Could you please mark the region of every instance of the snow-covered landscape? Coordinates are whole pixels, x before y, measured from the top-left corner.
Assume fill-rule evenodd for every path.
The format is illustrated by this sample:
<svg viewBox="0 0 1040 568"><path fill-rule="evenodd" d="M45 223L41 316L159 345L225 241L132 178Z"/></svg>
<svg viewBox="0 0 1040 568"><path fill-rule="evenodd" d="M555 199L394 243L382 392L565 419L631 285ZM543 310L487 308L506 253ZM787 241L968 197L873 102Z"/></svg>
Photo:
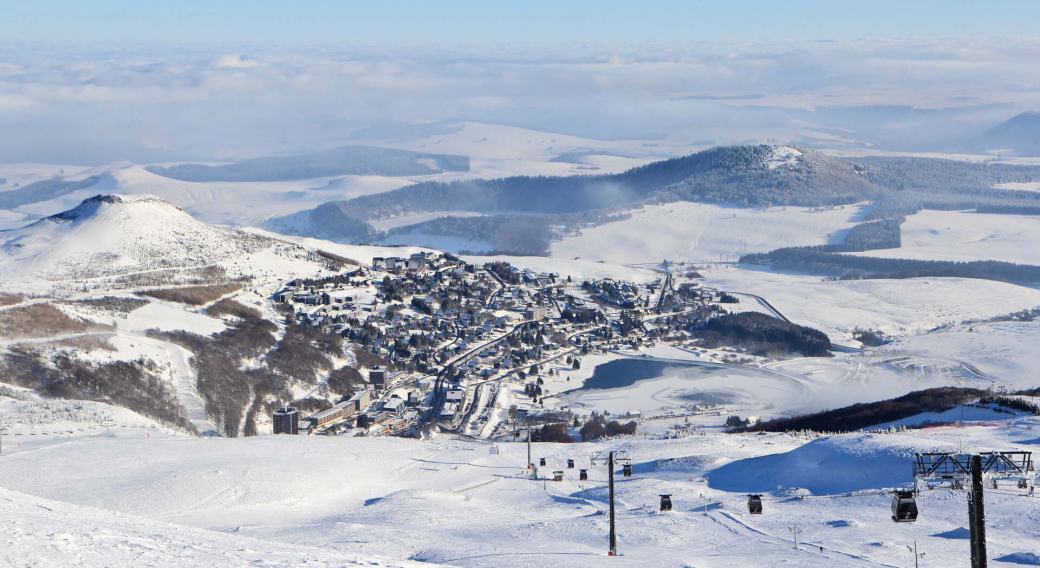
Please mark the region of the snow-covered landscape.
<svg viewBox="0 0 1040 568"><path fill-rule="evenodd" d="M699 286L728 291L740 300L729 309L776 315L822 330L837 344L858 344L854 331L868 328L884 334L889 344L821 358L749 358L743 350L705 349L690 341L587 354L579 370L550 359L542 371L545 393L539 405L587 417L592 412L635 416L638 433L606 441L533 444L535 470L527 470L524 438L514 443L505 410L523 400L515 385L499 389L494 403L474 391L474 404L489 404L492 421L472 430L480 440L435 433L421 438L322 436L197 437L197 433L221 431L197 391L192 352L156 333L184 330L211 336L238 324L199 307L142 295L168 283L125 280L177 267L220 266L227 275L251 275L248 285L231 287L225 297L273 315L272 295L286 278L336 274L314 250L370 265L387 255L420 253L421 249L368 247L209 226L155 197L116 197L87 201L61 216L9 233L3 288L10 293L33 293L33 299L2 308L8 312L55 300L62 314L94 326L37 338L4 336L3 345L14 353L64 354L100 363L144 361L165 381L191 427L176 426L103 402L57 400L14 385L1 388L3 517L11 532L3 561L19 566L23 556L95 566L134 562L315 564L518 566L547 562L596 567L604 561L607 525L606 467L589 456L617 450L632 459L632 478L617 472L618 551L626 565L727 566L740 559L756 564L905 566L914 540L932 562L954 562L963 557L966 537L963 501L946 485L920 495L921 520L909 526L890 522L890 490L908 486L914 451L1031 450L1040 421L1028 414L958 407L899 420L895 434L727 434L724 421L734 415L766 419L891 398L939 386L1010 390L1034 387L1036 323L985 321L1040 303L1040 293L1032 288L985 280L937 278L843 281L702 261L672 270L681 282L689 270L703 271ZM656 257L644 248L641 255L597 261L591 253L545 258L469 257L470 263L505 262L579 282L613 279L645 286L660 284L660 268L619 263ZM1029 527L1036 508L1011 485L988 496L991 555L1027 561L1040 540ZM849 211L777 213L814 218L833 213L833 222L750 225L760 231L804 227L793 243L840 229ZM616 375L606 364L659 361L660 375ZM747 514L746 494L763 494L765 513ZM115 297L134 304L126 313L93 301ZM69 343L71 336L103 339L101 349ZM672 511L658 511L658 494L671 494ZM949 426L901 430L929 420ZM551 481L553 469L563 471L563 482ZM577 480L577 469L588 469L588 480Z"/></svg>
<svg viewBox="0 0 1040 568"><path fill-rule="evenodd" d="M1035 6L944 4L943 8L803 3L486 4L208 3L187 0L172 11L146 3L13 2L0 23L0 368L0 568L246 567L806 567L1040 566L1040 514L1035 453L1040 445L1040 71Z"/></svg>

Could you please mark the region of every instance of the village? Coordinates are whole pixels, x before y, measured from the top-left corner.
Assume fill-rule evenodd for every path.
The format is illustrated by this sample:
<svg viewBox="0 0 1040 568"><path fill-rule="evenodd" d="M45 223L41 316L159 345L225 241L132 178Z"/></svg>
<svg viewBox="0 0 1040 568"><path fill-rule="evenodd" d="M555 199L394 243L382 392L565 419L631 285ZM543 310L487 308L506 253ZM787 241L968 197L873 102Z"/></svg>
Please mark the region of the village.
<svg viewBox="0 0 1040 568"><path fill-rule="evenodd" d="M488 262L480 266L448 253L419 252L406 257L376 257L369 266L358 266L334 276L314 280L300 279L288 282L269 299L292 316L296 323L341 336L354 345L364 383L330 407L307 413L293 403L278 409L273 416L274 434L375 435L420 436L432 429L468 437L490 439L514 436L519 421L549 423L568 413L567 404L550 396L547 382L580 367L582 358L591 353L632 353L662 341L684 341L711 316L725 312L726 293L699 285L692 277L677 285L671 271L659 270L659 278L641 285L610 279L580 281L555 273L542 273L501 262Z"/></svg>

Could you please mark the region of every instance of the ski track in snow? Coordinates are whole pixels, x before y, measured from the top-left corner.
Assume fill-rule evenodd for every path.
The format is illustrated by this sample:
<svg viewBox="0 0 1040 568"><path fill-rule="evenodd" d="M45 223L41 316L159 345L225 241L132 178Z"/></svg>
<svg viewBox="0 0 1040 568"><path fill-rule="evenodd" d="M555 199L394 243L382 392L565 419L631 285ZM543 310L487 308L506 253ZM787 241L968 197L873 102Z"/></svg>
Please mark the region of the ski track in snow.
<svg viewBox="0 0 1040 568"><path fill-rule="evenodd" d="M175 386L178 399L188 419L200 434L219 431L216 426L208 417L205 411L205 403L199 395L197 387L197 375L191 363L192 354L184 348L171 342L139 334L132 334L137 341L153 344L164 350L172 366L176 381Z"/></svg>

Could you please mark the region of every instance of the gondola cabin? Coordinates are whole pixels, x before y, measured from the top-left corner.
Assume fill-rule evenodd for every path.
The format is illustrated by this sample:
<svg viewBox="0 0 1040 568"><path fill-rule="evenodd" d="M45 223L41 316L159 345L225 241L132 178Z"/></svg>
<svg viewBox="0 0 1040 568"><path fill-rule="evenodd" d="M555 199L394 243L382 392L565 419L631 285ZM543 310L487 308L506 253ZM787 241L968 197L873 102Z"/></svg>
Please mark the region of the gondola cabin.
<svg viewBox="0 0 1040 568"><path fill-rule="evenodd" d="M631 464L627 463L626 462L623 466L622 472L624 477L631 477L632 475L632 468Z"/></svg>
<svg viewBox="0 0 1040 568"><path fill-rule="evenodd" d="M762 514L763 510L763 506L761 496L762 495L754 494L748 496L748 509L750 514Z"/></svg>
<svg viewBox="0 0 1040 568"><path fill-rule="evenodd" d="M576 466L575 465L574 459L569 458L567 461L567 467L568 469L572 469Z"/></svg>
<svg viewBox="0 0 1040 568"><path fill-rule="evenodd" d="M541 457L539 460L539 466L543 466L542 467L546 466L546 459L545 457Z"/></svg>
<svg viewBox="0 0 1040 568"><path fill-rule="evenodd" d="M562 482L564 478L564 472L559 470L555 471L554 470L553 479L556 482Z"/></svg>
<svg viewBox="0 0 1040 568"><path fill-rule="evenodd" d="M892 518L895 522L916 522L918 515L918 508L912 491L896 491L891 504Z"/></svg>
<svg viewBox="0 0 1040 568"><path fill-rule="evenodd" d="M579 472L579 480L588 480L588 473L587 469L580 469Z"/></svg>
<svg viewBox="0 0 1040 568"><path fill-rule="evenodd" d="M663 512L672 510L672 503L670 498L670 494L660 494L660 510Z"/></svg>

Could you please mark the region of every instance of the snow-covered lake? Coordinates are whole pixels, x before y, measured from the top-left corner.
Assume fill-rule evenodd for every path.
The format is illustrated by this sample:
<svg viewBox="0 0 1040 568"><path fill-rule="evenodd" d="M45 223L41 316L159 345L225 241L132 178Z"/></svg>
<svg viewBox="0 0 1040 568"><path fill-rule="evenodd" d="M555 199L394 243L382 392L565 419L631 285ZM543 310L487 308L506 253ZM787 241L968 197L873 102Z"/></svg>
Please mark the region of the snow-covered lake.
<svg viewBox="0 0 1040 568"><path fill-rule="evenodd" d="M787 398L798 395L803 389L797 380L782 373L715 363L641 357L616 359L599 365L581 387L560 395L574 406L617 414L637 410L647 411L660 408L702 403L726 404Z"/></svg>

